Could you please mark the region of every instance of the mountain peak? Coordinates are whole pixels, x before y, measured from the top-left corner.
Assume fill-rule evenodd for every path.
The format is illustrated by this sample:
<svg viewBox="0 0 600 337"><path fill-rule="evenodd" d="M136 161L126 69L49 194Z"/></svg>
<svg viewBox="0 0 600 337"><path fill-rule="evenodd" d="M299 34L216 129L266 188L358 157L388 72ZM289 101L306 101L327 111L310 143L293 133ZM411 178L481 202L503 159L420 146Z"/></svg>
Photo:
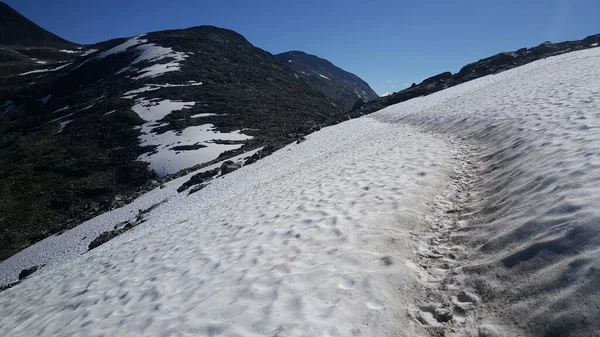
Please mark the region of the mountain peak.
<svg viewBox="0 0 600 337"><path fill-rule="evenodd" d="M15 45L41 47L72 48L75 44L61 38L54 34L47 31L28 19L4 2L0 2L0 45Z"/></svg>

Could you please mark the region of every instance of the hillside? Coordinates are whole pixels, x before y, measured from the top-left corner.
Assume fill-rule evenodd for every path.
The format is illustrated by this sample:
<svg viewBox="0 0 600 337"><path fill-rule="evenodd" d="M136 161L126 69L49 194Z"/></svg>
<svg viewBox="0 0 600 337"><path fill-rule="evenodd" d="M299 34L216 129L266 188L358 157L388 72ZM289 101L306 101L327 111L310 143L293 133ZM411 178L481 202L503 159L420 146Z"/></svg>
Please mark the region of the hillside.
<svg viewBox="0 0 600 337"><path fill-rule="evenodd" d="M367 102L375 99L379 97L370 87L367 83L357 76L338 67L326 60L300 51L291 51L275 55L277 60L291 69L302 79L314 88L323 93L345 111L349 110L359 101Z"/></svg>
<svg viewBox="0 0 600 337"><path fill-rule="evenodd" d="M297 78L292 71L277 62L272 55L252 45L242 36L232 31L210 26L150 33L139 36L112 40L92 45L73 45L57 38L3 5L5 43L0 46L0 193L1 205L0 260L50 235L75 226L84 220L130 202L135 196L195 167L218 161L255 149L262 149L251 162L329 123L341 113L325 96ZM25 48L12 46L15 37L31 31L31 39L18 39L32 45Z"/></svg>
<svg viewBox="0 0 600 337"><path fill-rule="evenodd" d="M569 52L597 47L600 42L600 34L589 36L581 40L569 41L554 43L547 41L535 47L519 49L515 51L500 53L463 66L458 73L445 72L428 78L417 84L413 83L410 87L387 96L381 97L364 104L357 104L349 114L354 118L380 110L388 106L433 93L463 83L485 76L498 74L504 71L530 63L534 61Z"/></svg>

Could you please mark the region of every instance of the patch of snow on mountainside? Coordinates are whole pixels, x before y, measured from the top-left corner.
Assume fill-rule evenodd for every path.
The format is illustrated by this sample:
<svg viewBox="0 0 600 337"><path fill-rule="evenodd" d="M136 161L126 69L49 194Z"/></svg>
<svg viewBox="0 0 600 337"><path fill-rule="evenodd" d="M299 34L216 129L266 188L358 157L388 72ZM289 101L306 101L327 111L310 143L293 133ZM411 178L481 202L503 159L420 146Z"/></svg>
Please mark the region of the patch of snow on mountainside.
<svg viewBox="0 0 600 337"><path fill-rule="evenodd" d="M140 93L150 91L158 90L162 88L176 87L197 86L202 85L202 82L189 81L188 83L182 84L148 84L145 86L141 88L129 91L124 94L126 96L134 96Z"/></svg>
<svg viewBox="0 0 600 337"><path fill-rule="evenodd" d="M180 71L181 63L188 57L188 53L173 51L173 49L159 46L151 43L138 45L133 43L144 43L148 40L131 39L136 41L134 41L123 43L129 47L137 46L131 50L139 56L129 65L123 68L115 74L119 74L130 71L134 71L140 75L134 76L133 79L137 80L142 78L155 77L159 76L167 72ZM134 65L143 62L158 62L167 59L168 59L168 63L162 63L154 64L144 68L135 67ZM123 48L122 46L119 50Z"/></svg>
<svg viewBox="0 0 600 337"><path fill-rule="evenodd" d="M134 71L139 74L132 79L139 79L159 76L167 72L180 71L181 63L188 57L188 53L175 51L169 47L164 47L151 43L147 43L148 39L141 39L144 34L130 39L119 45L99 54L96 58L101 59L107 56L127 51L131 51L137 55L136 59L129 65L121 69L115 74L119 74L130 71ZM168 63L162 63L154 64L144 68L135 67L134 65L143 62L157 62L165 60L166 58Z"/></svg>
<svg viewBox="0 0 600 337"><path fill-rule="evenodd" d="M66 120L59 123L59 131L58 129L57 133L61 133L63 131L64 127L65 127L72 122L74 121L72 120Z"/></svg>
<svg viewBox="0 0 600 337"><path fill-rule="evenodd" d="M148 42L147 41L146 39L140 39L146 34L142 34L142 35L137 36L130 39L121 44L101 53L97 56L98 60L114 54L125 52L128 48L144 43Z"/></svg>
<svg viewBox="0 0 600 337"><path fill-rule="evenodd" d="M200 118L212 116L216 116L218 114L212 113L198 113L200 114L196 114L189 116L192 118Z"/></svg>
<svg viewBox="0 0 600 337"><path fill-rule="evenodd" d="M159 46L155 44L143 44L136 47L135 48L139 55L131 64L135 64L144 61L152 61L156 62L166 58L173 58L178 61L183 61L186 57L185 53L178 52L174 52L172 48L167 48Z"/></svg>
<svg viewBox="0 0 600 337"><path fill-rule="evenodd" d="M100 51L97 49L91 49L87 50L80 55L82 56L88 56L94 53Z"/></svg>
<svg viewBox="0 0 600 337"><path fill-rule="evenodd" d="M148 122L141 126L140 145L152 145L157 146L155 151L141 155L138 159L150 163L150 168L160 175L176 173L182 169L210 161L217 158L223 152L241 147L244 144L220 144L213 140L241 141L253 138L238 132L222 133L215 131L213 125L209 124L197 126L191 126L179 131L167 131L158 135L156 128L163 126L159 121L172 112L192 107L196 102L181 102L166 100L159 101L155 99L153 100L138 99L131 109Z"/></svg>
<svg viewBox="0 0 600 337"><path fill-rule="evenodd" d="M332 80L330 78L321 74L318 74L319 76L328 80Z"/></svg>
<svg viewBox="0 0 600 337"><path fill-rule="evenodd" d="M72 64L72 62L53 68L45 69L40 69L27 72L19 74L21 76L38 73L51 72L57 71L62 69Z"/></svg>
<svg viewBox="0 0 600 337"><path fill-rule="evenodd" d="M178 110L187 109L195 105L195 102L188 102L172 101L167 99L159 101L158 99L154 99L148 100L142 98L136 100L136 104L131 108L135 112L143 119L148 122L154 122L160 120L172 112Z"/></svg>
<svg viewBox="0 0 600 337"><path fill-rule="evenodd" d="M221 144L215 141L223 140L228 141L241 141L251 139L252 137L242 134L238 131L229 133L222 133L215 130L213 125L209 124L188 127L178 132L172 130L159 134L153 132L157 125L152 124L148 124L142 127L143 134L140 138L140 145L153 145L157 146L155 151L141 155L138 160L150 163L150 168L161 176L163 175L175 173L183 169L207 162L217 158L223 152L236 149L244 144Z"/></svg>
<svg viewBox="0 0 600 337"><path fill-rule="evenodd" d="M132 78L135 80L151 77L156 77L168 72L176 71L180 71L181 64L177 61L172 61L167 63L161 64L156 64L136 71L141 74ZM186 59L183 56L180 60Z"/></svg>

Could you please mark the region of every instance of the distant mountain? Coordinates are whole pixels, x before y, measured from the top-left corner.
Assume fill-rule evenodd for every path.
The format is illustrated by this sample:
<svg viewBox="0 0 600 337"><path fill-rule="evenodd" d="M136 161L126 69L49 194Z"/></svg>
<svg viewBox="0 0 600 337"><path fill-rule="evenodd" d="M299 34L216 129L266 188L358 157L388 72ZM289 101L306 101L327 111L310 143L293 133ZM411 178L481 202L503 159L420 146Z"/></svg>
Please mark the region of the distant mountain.
<svg viewBox="0 0 600 337"><path fill-rule="evenodd" d="M45 30L23 16L8 5L0 1L0 45L27 46L62 48L72 48L75 44L65 40Z"/></svg>
<svg viewBox="0 0 600 337"><path fill-rule="evenodd" d="M275 57L278 61L296 72L297 75L313 87L323 93L329 98L334 101L336 105L346 110L350 110L357 101L361 100L365 102L375 99L379 97L371 88L367 83L357 76L338 67L326 60L300 51L290 51L275 55Z"/></svg>
<svg viewBox="0 0 600 337"><path fill-rule="evenodd" d="M268 154L308 133L341 118L344 109L332 105L331 100L298 78L293 71L277 62L271 54L253 46L242 36L230 30L207 26L150 33L134 37L117 39L91 45L76 45L61 39L32 23L2 3L3 27L0 48L0 201L0 260L37 241L114 207L119 207L160 183L198 167L225 160L246 151L261 149L252 160ZM203 178L191 181L181 190L203 183Z"/></svg>
<svg viewBox="0 0 600 337"><path fill-rule="evenodd" d="M377 99L364 104L358 104L347 114L351 117L357 117L380 110L388 106L412 99L418 97L423 96L469 81L485 76L495 74L547 57L584 49L593 48L597 47L600 42L600 34L588 36L582 40L569 41L554 43L547 41L535 47L529 48L523 48L510 52L504 52L469 64L465 66L457 73L445 72L431 77L424 80L418 84L413 83L411 87Z"/></svg>

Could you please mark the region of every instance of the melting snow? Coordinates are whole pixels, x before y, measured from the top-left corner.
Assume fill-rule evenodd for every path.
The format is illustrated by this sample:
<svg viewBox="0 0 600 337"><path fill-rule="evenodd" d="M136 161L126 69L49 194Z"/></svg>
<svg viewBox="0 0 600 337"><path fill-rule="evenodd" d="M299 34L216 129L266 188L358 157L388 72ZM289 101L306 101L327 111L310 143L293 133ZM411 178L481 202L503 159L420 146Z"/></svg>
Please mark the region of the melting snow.
<svg viewBox="0 0 600 337"><path fill-rule="evenodd" d="M88 56L96 52L98 52L98 49L90 49L86 51L81 54L81 56Z"/></svg>
<svg viewBox="0 0 600 337"><path fill-rule="evenodd" d="M212 113L198 113L200 114L196 114L189 116L192 118L199 118L212 116L216 116L218 114Z"/></svg>
<svg viewBox="0 0 600 337"><path fill-rule="evenodd" d="M328 80L332 80L331 79L321 74L318 74L319 76Z"/></svg>
<svg viewBox="0 0 600 337"><path fill-rule="evenodd" d="M154 100L147 100L143 98L136 100L136 105L132 107L132 110L138 114L141 118L148 122L152 122L160 120L172 112L177 110L188 109L194 105L195 105L195 102L181 102L168 100L168 99L160 101Z"/></svg>
<svg viewBox="0 0 600 337"><path fill-rule="evenodd" d="M253 138L238 132L222 133L215 131L213 126L209 124L189 127L181 131L168 131L159 135L154 131L163 125L157 122L174 111L191 108L196 102L181 102L166 100L159 101L155 100L138 99L132 110L137 113L140 117L148 122L141 127L140 145L154 145L158 146L155 152L143 154L138 159L150 163L150 168L161 175L176 173L182 169L213 160L225 151L239 148L244 144L217 144L210 141L214 140L245 140ZM197 149L176 151L171 148L175 146L190 145L201 144L205 146Z"/></svg>
<svg viewBox="0 0 600 337"><path fill-rule="evenodd" d="M70 54L75 54L80 53L80 51L72 50L60 50L60 52Z"/></svg>
<svg viewBox="0 0 600 337"><path fill-rule="evenodd" d="M144 39L140 39L146 34L142 34L142 35L137 36L128 40L121 44L101 53L96 58L101 59L111 55L124 52L129 48L146 42L148 41Z"/></svg>
<svg viewBox="0 0 600 337"><path fill-rule="evenodd" d="M59 129L57 133L61 133L66 125L67 125L74 121L72 119L70 120L66 120L59 123Z"/></svg>
<svg viewBox="0 0 600 337"><path fill-rule="evenodd" d="M44 69L40 69L27 72L19 74L22 76L36 73L51 72L57 71L66 67L72 64L72 62L71 62L55 68Z"/></svg>
<svg viewBox="0 0 600 337"><path fill-rule="evenodd" d="M187 58L189 54L182 52L178 52L169 47L163 47L149 42L145 39L141 39L142 35L129 39L129 40L97 56L98 60L110 55L124 52L130 50L138 54L137 58L129 65L123 68L116 73L119 74L129 71L136 71L139 75L132 78L139 79L159 76L167 72L179 71L181 66L181 62ZM156 64L141 69L134 67L135 64L146 61L149 62L158 62L168 58L168 63Z"/></svg>
<svg viewBox="0 0 600 337"><path fill-rule="evenodd" d="M173 61L168 63L162 64L158 64L147 67L137 71L139 73L141 73L141 75L132 78L136 80L144 78L152 77L156 77L168 72L176 71L180 71L180 63L176 61ZM184 58L180 59L183 60Z"/></svg>
<svg viewBox="0 0 600 337"><path fill-rule="evenodd" d="M140 93L157 90L163 88L173 87L177 87L198 86L203 84L201 82L189 81L188 83L184 84L148 84L144 87L126 92L124 95L128 96L125 98L130 98Z"/></svg>
<svg viewBox="0 0 600 337"><path fill-rule="evenodd" d="M69 108L69 106L68 105L64 107L56 110L53 112L58 112L68 110Z"/></svg>
<svg viewBox="0 0 600 337"><path fill-rule="evenodd" d="M66 118L71 116L75 114L75 112L73 113L67 114L67 115L56 118L48 122L49 123L57 122L58 121Z"/></svg>
<svg viewBox="0 0 600 337"><path fill-rule="evenodd" d="M170 131L160 134L151 131L156 127L150 124L142 127L141 145L158 145L156 152L143 154L137 159L150 163L150 168L160 175L172 174L186 168L190 167L216 159L223 152L241 147L244 144L217 144L210 141L215 140L228 140L239 141L253 138L238 132L222 133L215 130L213 125L209 124L197 126L191 126L180 132ZM174 150L173 147L177 146L194 145L198 144L205 146L201 148L192 150Z"/></svg>

